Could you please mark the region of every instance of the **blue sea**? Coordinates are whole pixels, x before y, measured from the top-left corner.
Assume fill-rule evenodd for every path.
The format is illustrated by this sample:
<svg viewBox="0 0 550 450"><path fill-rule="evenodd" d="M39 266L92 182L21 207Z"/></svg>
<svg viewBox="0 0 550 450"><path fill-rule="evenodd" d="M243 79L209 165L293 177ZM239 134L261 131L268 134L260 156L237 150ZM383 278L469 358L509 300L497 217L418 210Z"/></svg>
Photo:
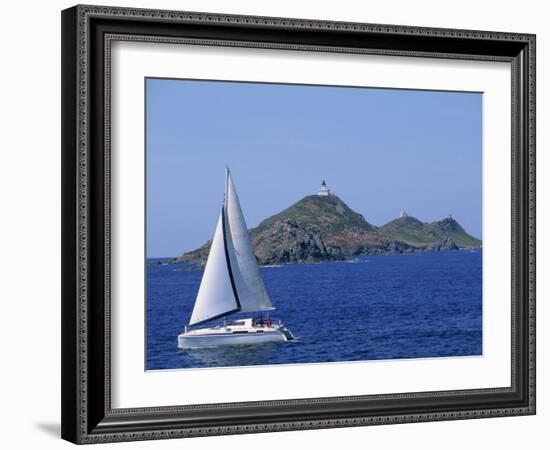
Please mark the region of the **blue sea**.
<svg viewBox="0 0 550 450"><path fill-rule="evenodd" d="M482 253L479 249L361 257L342 262L261 267L261 271L276 310L270 313L274 320L281 319L296 337L295 341L260 345L181 350L177 346L177 336L188 322L203 272L184 265L165 264L161 260L151 259L147 260L147 345L146 366L148 370L190 368L352 361L480 355L482 351Z"/></svg>

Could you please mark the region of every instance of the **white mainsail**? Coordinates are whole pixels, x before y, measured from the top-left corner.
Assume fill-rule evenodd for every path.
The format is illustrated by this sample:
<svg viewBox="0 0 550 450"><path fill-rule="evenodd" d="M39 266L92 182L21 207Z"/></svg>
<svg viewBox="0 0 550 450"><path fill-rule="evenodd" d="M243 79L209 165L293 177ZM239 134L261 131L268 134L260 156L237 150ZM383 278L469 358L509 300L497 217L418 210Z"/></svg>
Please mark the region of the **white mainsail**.
<svg viewBox="0 0 550 450"><path fill-rule="evenodd" d="M249 234L240 205L239 201L229 169L226 169L226 196L225 201L228 227L235 258L237 266L236 268L231 254L230 256L231 268L235 274L234 279L241 311L247 311L251 312L274 309L259 270Z"/></svg>
<svg viewBox="0 0 550 450"><path fill-rule="evenodd" d="M231 270L227 262L224 232L225 208L222 208L212 242L209 254L189 324L193 325L211 320L216 318L239 310L239 303L234 291Z"/></svg>

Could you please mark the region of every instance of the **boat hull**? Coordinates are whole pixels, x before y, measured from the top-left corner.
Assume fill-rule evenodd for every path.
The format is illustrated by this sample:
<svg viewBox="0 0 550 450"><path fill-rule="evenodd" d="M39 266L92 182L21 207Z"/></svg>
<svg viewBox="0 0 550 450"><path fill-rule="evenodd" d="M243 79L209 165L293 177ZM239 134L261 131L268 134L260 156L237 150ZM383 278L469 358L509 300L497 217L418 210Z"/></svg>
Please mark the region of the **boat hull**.
<svg viewBox="0 0 550 450"><path fill-rule="evenodd" d="M273 332L255 333L248 333L244 334L234 333L212 334L192 335L187 333L183 333L178 336L178 347L182 349L186 349L212 347L236 345L245 345L262 344L274 342L282 342L287 341L286 335L278 331Z"/></svg>
<svg viewBox="0 0 550 450"><path fill-rule="evenodd" d="M289 341L295 339L292 334L282 323L276 324L255 323L252 319L244 319L220 326L208 328L188 330L178 336L178 348L185 349L235 345L247 345Z"/></svg>

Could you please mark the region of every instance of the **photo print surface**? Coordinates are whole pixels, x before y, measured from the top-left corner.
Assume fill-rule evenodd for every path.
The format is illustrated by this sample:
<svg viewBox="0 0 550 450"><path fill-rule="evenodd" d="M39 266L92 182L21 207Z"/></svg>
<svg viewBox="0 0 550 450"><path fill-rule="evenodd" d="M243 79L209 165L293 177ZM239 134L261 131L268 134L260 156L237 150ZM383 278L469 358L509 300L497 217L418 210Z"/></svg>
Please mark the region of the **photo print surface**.
<svg viewBox="0 0 550 450"><path fill-rule="evenodd" d="M145 79L146 124L146 370L286 364L324 363L415 358L482 356L482 93L174 79Z"/></svg>

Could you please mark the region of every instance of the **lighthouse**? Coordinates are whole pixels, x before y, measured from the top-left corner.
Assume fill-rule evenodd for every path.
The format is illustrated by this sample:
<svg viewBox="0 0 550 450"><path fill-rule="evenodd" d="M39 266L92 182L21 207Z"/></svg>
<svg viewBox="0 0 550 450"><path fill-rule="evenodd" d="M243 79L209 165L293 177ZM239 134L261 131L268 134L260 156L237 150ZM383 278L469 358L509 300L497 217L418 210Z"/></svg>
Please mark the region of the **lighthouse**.
<svg viewBox="0 0 550 450"><path fill-rule="evenodd" d="M330 190L328 189L326 184L324 180L323 179L320 189L317 194L319 196L329 196L330 194Z"/></svg>

